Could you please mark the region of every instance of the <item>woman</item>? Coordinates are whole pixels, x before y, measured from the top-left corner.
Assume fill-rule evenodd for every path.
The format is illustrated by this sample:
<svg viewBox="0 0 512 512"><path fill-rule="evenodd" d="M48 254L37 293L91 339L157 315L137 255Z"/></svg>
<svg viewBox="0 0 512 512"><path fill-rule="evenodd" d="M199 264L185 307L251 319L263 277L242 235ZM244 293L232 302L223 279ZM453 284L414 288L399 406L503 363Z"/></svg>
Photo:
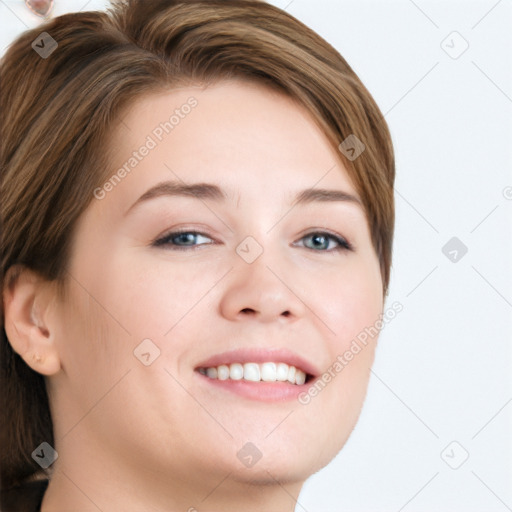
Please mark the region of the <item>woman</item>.
<svg viewBox="0 0 512 512"><path fill-rule="evenodd" d="M339 452L356 424L363 403L378 335L360 336L378 330L389 281L394 220L394 158L389 130L375 102L345 60L325 41L286 12L258 0L136 1L116 2L107 13L87 12L61 16L17 38L1 62L2 153L1 157L3 330L2 349L3 413L2 510L63 511L294 510L303 483Z"/></svg>

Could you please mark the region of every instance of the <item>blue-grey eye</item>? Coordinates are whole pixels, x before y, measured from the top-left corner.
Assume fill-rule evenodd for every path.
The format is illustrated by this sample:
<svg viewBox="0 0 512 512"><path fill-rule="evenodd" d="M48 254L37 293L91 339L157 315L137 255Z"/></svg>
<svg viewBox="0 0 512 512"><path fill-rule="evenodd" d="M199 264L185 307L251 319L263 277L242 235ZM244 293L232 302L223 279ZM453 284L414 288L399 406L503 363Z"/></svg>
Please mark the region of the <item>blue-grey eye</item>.
<svg viewBox="0 0 512 512"><path fill-rule="evenodd" d="M199 245L204 245L204 243L198 243L198 238L202 238L207 240L206 244L207 243L211 243L211 238L208 237L198 232L192 231L176 231L166 235L154 242L153 246L168 246L179 249L182 248L195 247Z"/></svg>
<svg viewBox="0 0 512 512"><path fill-rule="evenodd" d="M213 243L211 238L201 233L194 231L181 230L169 233L154 242L152 246L160 247L164 247L175 250L181 250L194 249L199 246L206 245ZM353 250L351 244L342 237L326 232L313 232L301 238L301 241L308 241L302 244L306 248L318 252L330 252L344 250ZM206 240L200 244L200 239Z"/></svg>
<svg viewBox="0 0 512 512"><path fill-rule="evenodd" d="M311 240L310 244L305 243L305 247L322 252L329 252L333 250L352 250L351 246L344 238L325 232L316 232L305 236L302 240Z"/></svg>

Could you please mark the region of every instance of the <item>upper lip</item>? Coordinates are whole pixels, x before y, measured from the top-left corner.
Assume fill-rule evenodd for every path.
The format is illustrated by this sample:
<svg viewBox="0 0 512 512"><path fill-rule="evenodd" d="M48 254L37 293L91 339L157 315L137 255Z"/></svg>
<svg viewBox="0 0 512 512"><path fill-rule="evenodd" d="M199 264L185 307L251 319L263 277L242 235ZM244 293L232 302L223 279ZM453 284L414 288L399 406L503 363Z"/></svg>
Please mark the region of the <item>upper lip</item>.
<svg viewBox="0 0 512 512"><path fill-rule="evenodd" d="M314 377L318 376L320 372L315 365L297 354L287 349L281 348L242 348L224 352L213 356L197 365L196 369L201 368L217 367L224 364L227 365L234 363L240 363L242 364L252 362L257 363L274 362L278 363L281 362L295 367Z"/></svg>

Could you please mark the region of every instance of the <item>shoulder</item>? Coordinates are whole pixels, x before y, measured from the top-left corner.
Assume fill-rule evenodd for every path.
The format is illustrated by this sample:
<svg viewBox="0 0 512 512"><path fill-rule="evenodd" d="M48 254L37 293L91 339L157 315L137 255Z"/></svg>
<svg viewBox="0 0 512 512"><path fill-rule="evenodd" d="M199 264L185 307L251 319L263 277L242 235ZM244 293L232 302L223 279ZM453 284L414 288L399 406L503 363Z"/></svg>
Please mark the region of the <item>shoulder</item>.
<svg viewBox="0 0 512 512"><path fill-rule="evenodd" d="M0 512L39 512L43 496L48 486L48 480L41 480L28 483L21 486L7 489L0 491Z"/></svg>

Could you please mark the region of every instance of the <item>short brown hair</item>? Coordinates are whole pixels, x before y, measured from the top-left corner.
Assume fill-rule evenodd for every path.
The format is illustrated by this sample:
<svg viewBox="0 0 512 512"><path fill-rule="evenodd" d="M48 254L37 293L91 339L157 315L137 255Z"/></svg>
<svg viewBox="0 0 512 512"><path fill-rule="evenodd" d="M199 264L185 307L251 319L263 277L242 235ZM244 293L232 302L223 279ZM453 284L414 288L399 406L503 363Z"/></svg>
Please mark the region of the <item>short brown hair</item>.
<svg viewBox="0 0 512 512"><path fill-rule="evenodd" d="M109 172L107 159L109 134L117 125L121 110L145 94L170 89L178 85L205 84L228 78L249 79L279 90L306 107L335 148L350 135L355 135L366 147L355 161L338 152L364 204L374 248L380 262L384 297L388 290L394 225L394 155L388 127L375 101L342 56L317 34L285 11L259 0L117 0L107 12L85 12L62 15L20 35L8 49L0 63L1 156L0 167L2 241L1 286L11 286L4 281L7 270L17 264L30 268L49 280L63 283L72 234L77 220L93 199L93 190L104 182ZM53 431L44 377L30 369L12 349L5 333L2 310L0 377L3 391L1 438L3 487L13 486L36 474L39 467L31 458L32 451L43 441L53 443ZM50 55L40 56L32 45L46 32L58 45Z"/></svg>

